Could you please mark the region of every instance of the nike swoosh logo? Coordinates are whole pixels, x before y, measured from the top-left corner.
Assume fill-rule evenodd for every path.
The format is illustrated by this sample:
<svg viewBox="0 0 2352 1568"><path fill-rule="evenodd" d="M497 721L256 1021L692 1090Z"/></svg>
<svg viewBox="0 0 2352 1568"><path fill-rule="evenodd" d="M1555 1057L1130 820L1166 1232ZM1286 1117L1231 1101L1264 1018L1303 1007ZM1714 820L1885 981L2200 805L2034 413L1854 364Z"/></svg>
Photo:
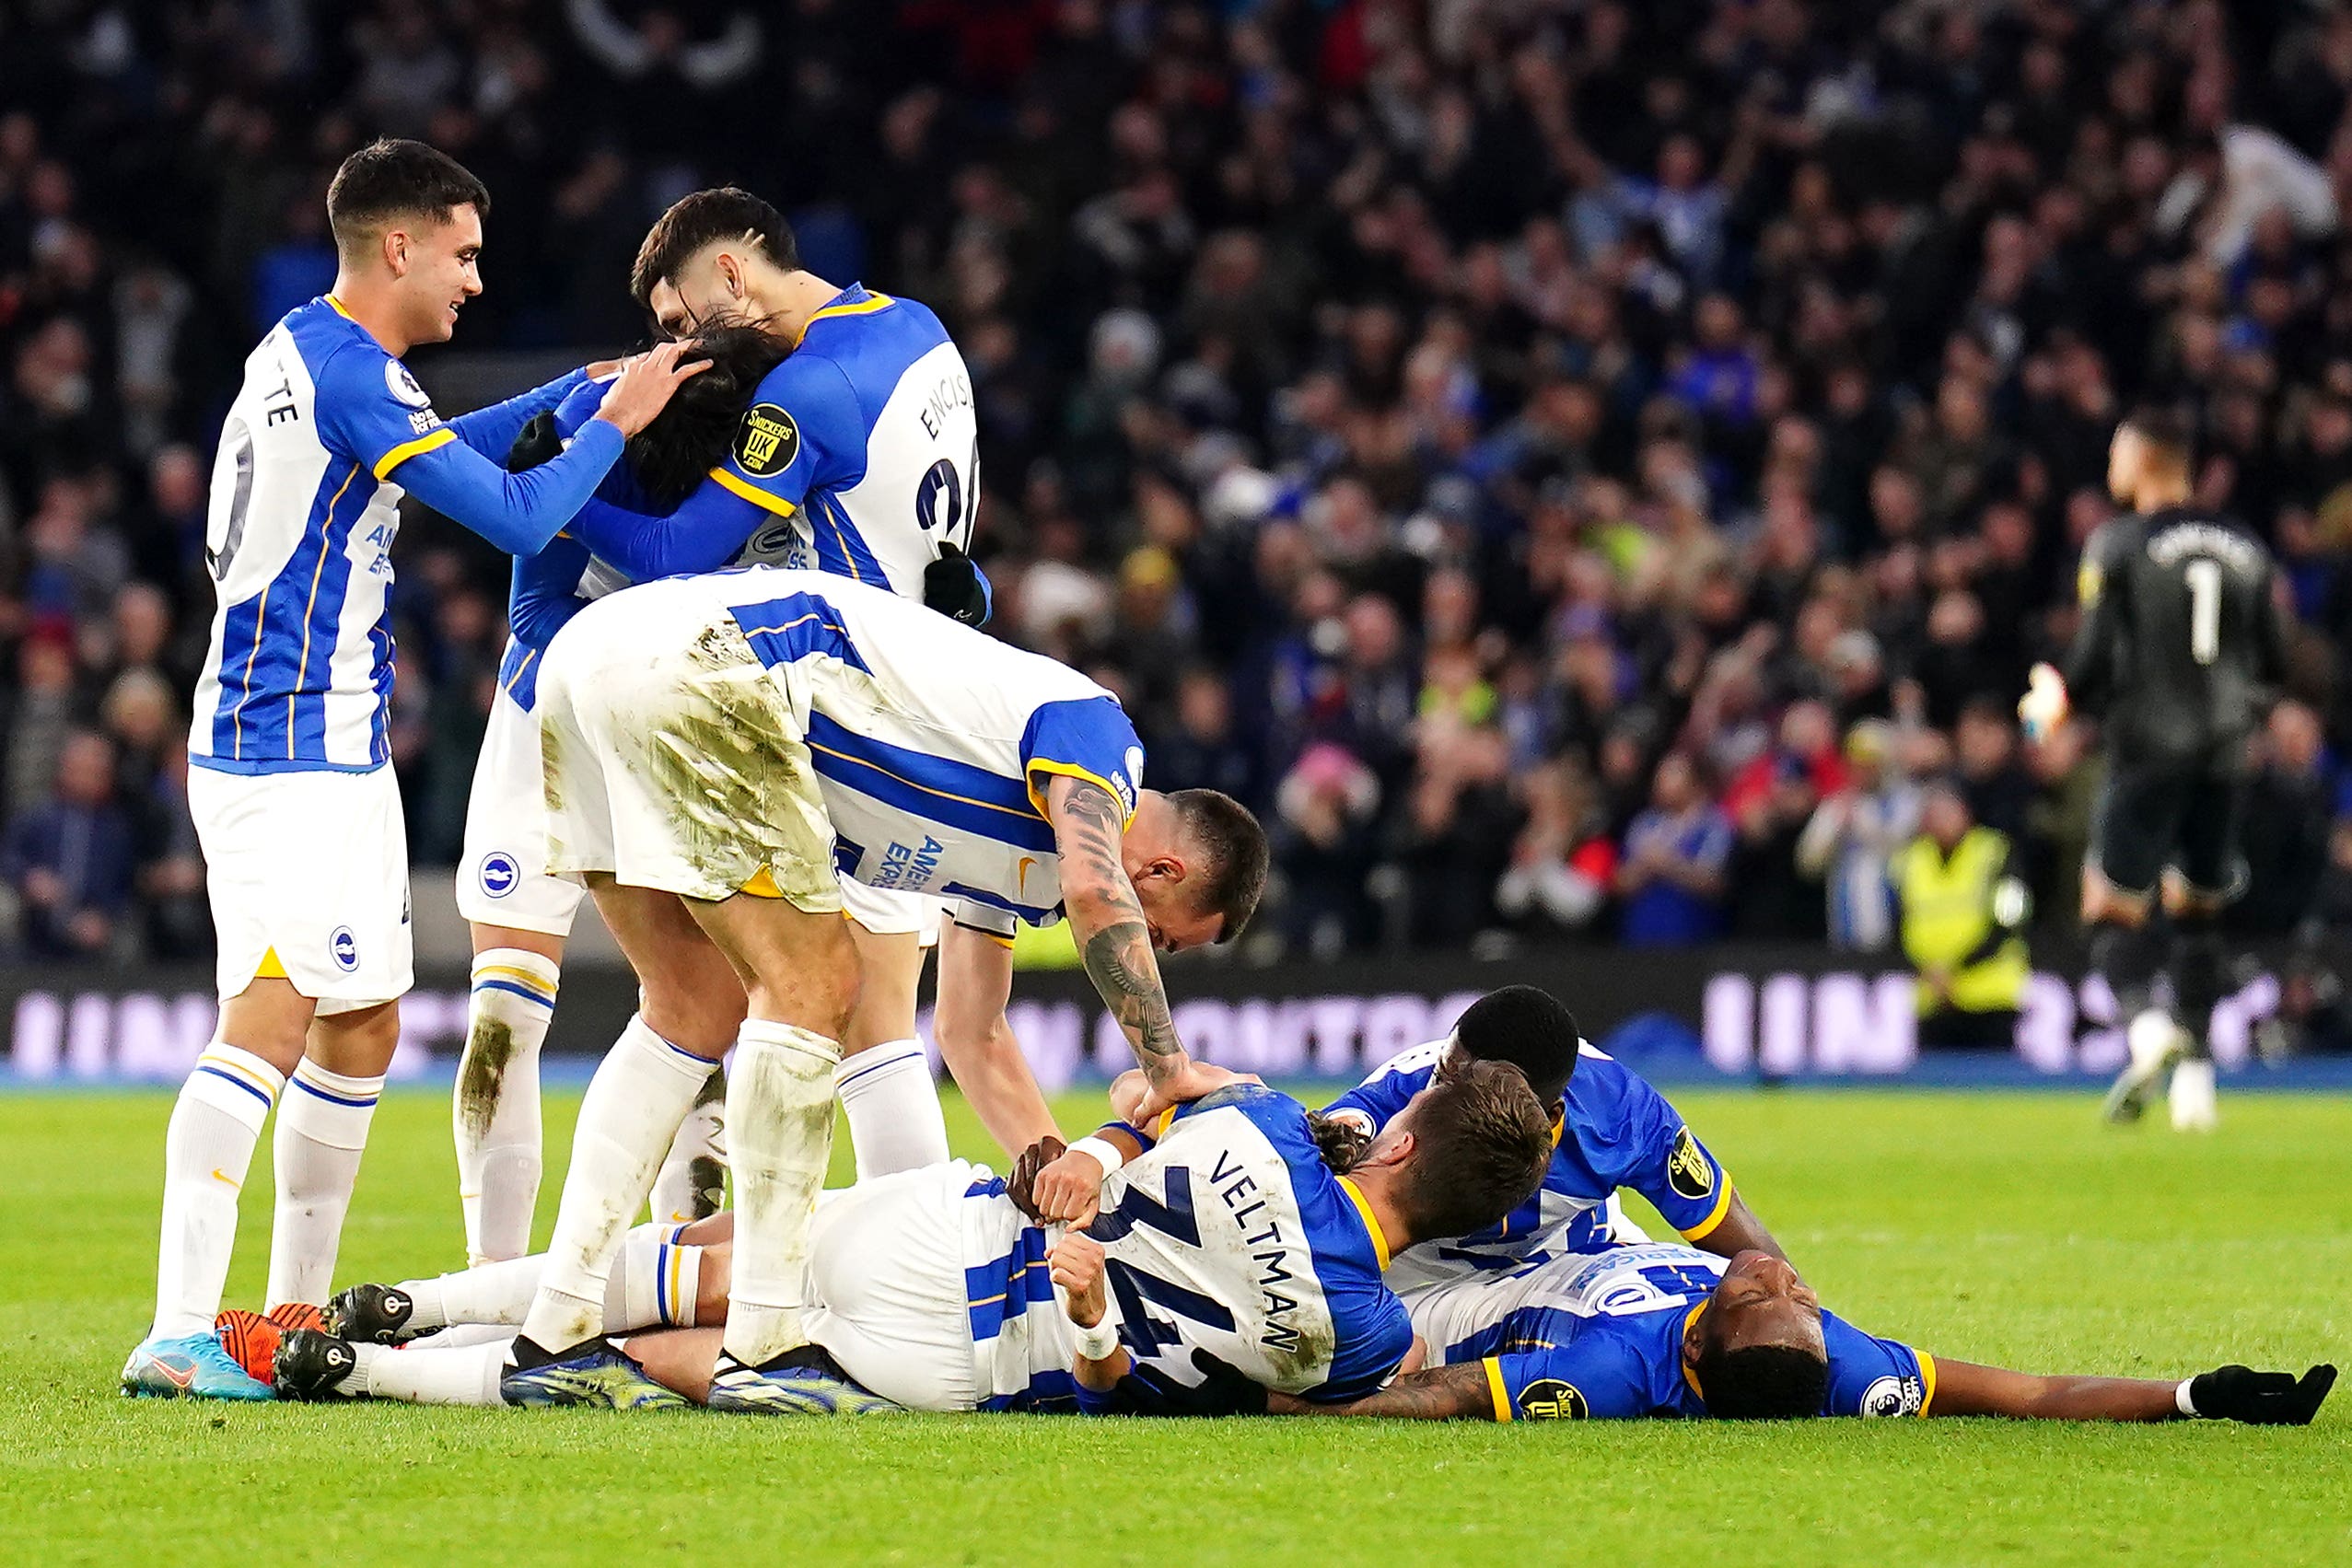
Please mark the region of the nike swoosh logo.
<svg viewBox="0 0 2352 1568"><path fill-rule="evenodd" d="M157 1357L153 1364L171 1383L182 1389L192 1387L196 1376L196 1368L192 1363L179 1365Z"/></svg>
<svg viewBox="0 0 2352 1568"><path fill-rule="evenodd" d="M241 1189L241 1182L229 1177L218 1167L214 1167L211 1173L213 1178L231 1187L233 1191Z"/></svg>
<svg viewBox="0 0 2352 1568"><path fill-rule="evenodd" d="M1019 859L1018 870L1017 897L1025 897L1025 889L1026 877L1030 870L1036 863L1035 857L1023 856Z"/></svg>

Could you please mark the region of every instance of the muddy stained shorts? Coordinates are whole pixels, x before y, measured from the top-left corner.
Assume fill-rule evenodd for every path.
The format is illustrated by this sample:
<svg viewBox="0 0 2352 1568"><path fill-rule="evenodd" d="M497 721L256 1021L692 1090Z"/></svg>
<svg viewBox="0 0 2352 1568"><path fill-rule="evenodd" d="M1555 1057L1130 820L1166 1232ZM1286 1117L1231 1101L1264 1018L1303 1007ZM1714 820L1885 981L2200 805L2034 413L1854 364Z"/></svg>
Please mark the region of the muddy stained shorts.
<svg viewBox="0 0 2352 1568"><path fill-rule="evenodd" d="M761 664L731 617L671 583L657 583L611 596L582 610L554 640L544 657L538 690L547 819L547 871L561 876L609 871L620 883L716 901L751 886L811 913L839 912L844 905L833 865L833 834L804 737L809 701L805 671Z"/></svg>

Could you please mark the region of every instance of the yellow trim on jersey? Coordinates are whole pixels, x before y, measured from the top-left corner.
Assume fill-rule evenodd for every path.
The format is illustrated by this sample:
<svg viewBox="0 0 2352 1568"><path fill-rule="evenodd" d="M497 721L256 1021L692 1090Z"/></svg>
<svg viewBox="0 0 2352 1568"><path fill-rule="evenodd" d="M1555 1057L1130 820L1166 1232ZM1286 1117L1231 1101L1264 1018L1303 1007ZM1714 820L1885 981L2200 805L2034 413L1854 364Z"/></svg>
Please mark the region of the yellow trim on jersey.
<svg viewBox="0 0 2352 1568"><path fill-rule="evenodd" d="M340 315L348 319L355 319L346 307L331 292L321 297Z"/></svg>
<svg viewBox="0 0 2352 1568"><path fill-rule="evenodd" d="M1681 1333L1677 1337L1677 1353L1681 1361L1683 1377L1693 1393L1704 1402L1705 1395L1687 1357L1682 1353L1682 1346L1687 1339L1691 1328L1706 1310L1711 1302L1702 1300L1685 1317Z"/></svg>
<svg viewBox="0 0 2352 1568"><path fill-rule="evenodd" d="M1039 816L1046 816L1045 794L1035 783L1033 775L1040 773L1072 777L1094 784L1117 801L1124 801L1123 793L1101 775L1079 765L1046 760L1035 760L1028 764L1027 790ZM1123 830L1131 824L1136 812L1129 807L1123 820Z"/></svg>
<svg viewBox="0 0 2352 1568"><path fill-rule="evenodd" d="M1494 1419L1498 1423L1511 1422L1514 1414L1508 1397L1498 1357L1486 1357L1483 1363L1493 1404Z"/></svg>
<svg viewBox="0 0 2352 1568"><path fill-rule="evenodd" d="M515 967L500 965L476 966L474 974L495 976L513 981L552 1000L557 994L557 985L530 971Z"/></svg>
<svg viewBox="0 0 2352 1568"><path fill-rule="evenodd" d="M297 744L296 703L307 678L307 666L311 645L311 622L328 554L322 543L305 610L303 643L295 690L288 694L287 738L287 761L295 760ZM336 509L360 470L355 461L345 480L332 498L321 523L322 536L331 532Z"/></svg>
<svg viewBox="0 0 2352 1568"><path fill-rule="evenodd" d="M1921 1404L1915 1414L1924 1419L1930 1414L1937 1386L1937 1370L1934 1357L1927 1352L1915 1350L1914 1353L1921 1367L1923 1392Z"/></svg>
<svg viewBox="0 0 2352 1568"><path fill-rule="evenodd" d="M1354 1204L1372 1241L1380 1269L1385 1272L1391 1264L1391 1252L1382 1229L1368 1202L1353 1181L1345 1176L1339 1176L1338 1183Z"/></svg>
<svg viewBox="0 0 2352 1568"><path fill-rule="evenodd" d="M891 296L870 293L867 299L844 305L829 305L813 313L802 329L801 339L805 340L807 331L820 320L831 318L871 314L896 303Z"/></svg>
<svg viewBox="0 0 2352 1568"><path fill-rule="evenodd" d="M784 896L768 865L763 865L749 879L737 889L740 893L758 898L779 899Z"/></svg>
<svg viewBox="0 0 2352 1568"><path fill-rule="evenodd" d="M1721 1190L1714 1209L1697 1226L1681 1232L1686 1240L1697 1242L1716 1230L1726 1217L1734 1190L1727 1175L1721 1182Z"/></svg>
<svg viewBox="0 0 2352 1568"><path fill-rule="evenodd" d="M273 946L266 948L255 973L255 978L271 978L285 979L289 978L282 961Z"/></svg>
<svg viewBox="0 0 2352 1568"><path fill-rule="evenodd" d="M391 448L377 460L372 470L376 478L380 481L401 463L454 442L458 437L454 428L445 425L422 436Z"/></svg>
<svg viewBox="0 0 2352 1568"><path fill-rule="evenodd" d="M1157 1123L1152 1132L1151 1136L1155 1144L1164 1139L1177 1116L1180 1107L1171 1106L1156 1119Z"/></svg>
<svg viewBox="0 0 2352 1568"><path fill-rule="evenodd" d="M514 675L504 688L511 698L514 694L516 688L540 655L541 649L529 647L523 659L518 663ZM559 530L559 537L564 537Z"/></svg>
<svg viewBox="0 0 2352 1568"><path fill-rule="evenodd" d="M1553 1120L1550 1131L1551 1145L1556 1150L1559 1146L1565 1135L1565 1105L1563 1101L1562 1109Z"/></svg>
<svg viewBox="0 0 2352 1568"><path fill-rule="evenodd" d="M790 518L797 509L793 504L767 493L730 473L723 466L711 469L709 477L729 492L751 503L781 517Z"/></svg>

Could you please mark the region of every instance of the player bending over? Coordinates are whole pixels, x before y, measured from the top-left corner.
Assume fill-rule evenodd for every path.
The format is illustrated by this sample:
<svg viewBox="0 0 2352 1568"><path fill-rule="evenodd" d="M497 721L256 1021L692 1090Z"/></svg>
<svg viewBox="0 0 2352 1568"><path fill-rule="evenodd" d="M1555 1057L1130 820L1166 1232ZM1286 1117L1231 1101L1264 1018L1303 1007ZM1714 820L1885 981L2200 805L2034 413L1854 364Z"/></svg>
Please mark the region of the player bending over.
<svg viewBox="0 0 2352 1568"><path fill-rule="evenodd" d="M421 143L379 142L345 159L327 192L339 269L333 291L288 313L250 353L218 447L205 542L218 604L192 706L188 799L205 856L218 948L219 1029L182 1088L167 1133L156 1318L121 1375L126 1393L258 1399L268 1393L223 1357L212 1330L235 1235L237 1202L260 1131L283 1089L274 1163L278 1191L267 1296L272 1308L323 1298L383 1073L398 1036L397 1001L413 981L406 847L388 732L394 661L390 604L399 500L410 494L507 551L538 551L577 510L622 451L693 369L668 345L621 373L564 458L529 474L508 475L497 463L520 426L588 379L580 370L513 400L445 424L400 358L413 346L449 339L463 303L477 294L487 192L471 172Z"/></svg>
<svg viewBox="0 0 2352 1568"><path fill-rule="evenodd" d="M1726 1258L1752 1248L1781 1256L1781 1249L1735 1190L1719 1163L1662 1096L1631 1069L1580 1040L1573 1019L1561 1003L1534 986L1510 986L1487 994L1465 1011L1450 1038L1402 1051L1326 1108L1325 1116L1375 1132L1427 1083L1450 1056L1511 1063L1524 1071L1541 1099L1555 1109L1555 1149L1540 1191L1499 1224L1475 1234L1421 1244L1400 1255L1390 1275L1391 1286L1407 1297L1443 1283L1645 1237L1612 1202L1620 1188L1637 1191L1694 1244Z"/></svg>
<svg viewBox="0 0 2352 1568"><path fill-rule="evenodd" d="M2270 552L2234 523L2193 506L2191 436L2185 419L2172 411L2138 411L2118 426L2110 450L2109 490L2133 514L2102 523L2085 545L2079 574L2081 620L2063 673L2040 664L2019 710L2030 739L2064 724L2072 702L2101 714L2107 764L2083 877L2083 920L2092 927L2091 961L2111 985L2131 1056L2105 1101L2110 1121L2135 1121L2169 1069L2172 1121L2179 1130L2209 1130L2217 1120L2209 1024L2225 982L2218 915L2242 889L2244 867L2238 842L2246 794L2247 745L2285 672L2287 625ZM2172 931L2169 958L2148 920L2160 886ZM2169 971L2174 1009L2156 1005L2153 984Z"/></svg>
<svg viewBox="0 0 2352 1568"><path fill-rule="evenodd" d="M2335 1367L2318 1365L2300 1377L2230 1365L2184 1380L2033 1375L1948 1360L1865 1333L1825 1310L1788 1263L1758 1250L1728 1260L1686 1247L1648 1245L1555 1260L1500 1280L1466 1280L1420 1297L1413 1320L1439 1365L1403 1376L1369 1397L1342 1405L1309 1406L1278 1397L1263 1401L1226 1370L1210 1369L1227 1397L1218 1408L1306 1413L1488 1420L1682 1417L1787 1419L1816 1416L1996 1415L2028 1419L2154 1422L2196 1415L2261 1424L2308 1424L2334 1383Z"/></svg>
<svg viewBox="0 0 2352 1568"><path fill-rule="evenodd" d="M967 367L936 315L916 302L827 282L801 266L792 228L769 203L734 188L693 192L671 206L646 234L630 279L634 299L676 341L744 332L769 344L716 425L701 415L633 451L629 473L606 483L539 572L569 571L562 597L597 597L624 584L761 561L823 569L882 587L976 624L987 616L986 584L967 558L978 506L977 434ZM452 1114L470 1254L512 1258L526 1249L541 1167L537 1071L579 887L543 873L544 819L534 704L538 646L520 637L509 645L474 782L457 894L473 930L475 988ZM840 1041L845 1060L836 1077L863 1175L946 1160L946 1126L914 1019L924 949L938 942L940 903L913 892L860 885L844 889L864 979ZM992 1041L971 1039L953 1014L936 1031L950 1070L961 1068L984 1124L1015 1150L1053 1129L1042 1098L1027 1078L984 1072ZM655 1181L656 1216L688 1217L715 1205L723 1084L711 1074ZM714 986L632 1023L672 1040L732 1040L744 1014L740 993ZM587 411L565 406L564 436Z"/></svg>
<svg viewBox="0 0 2352 1568"><path fill-rule="evenodd" d="M1116 699L1081 676L884 591L828 574L756 567L644 585L578 609L550 645L540 684L552 871L584 877L643 987L642 1016L604 1061L585 1099L545 1279L518 1342L507 1394L517 1402L573 1402L601 1370L625 1392L633 1375L600 1337L606 1268L626 1220L645 1200L658 1161L729 1040L710 1034L674 1040L650 1026L679 996L743 987L750 1012L737 1035L727 1118L739 1206L735 1288L713 1405L738 1410L787 1406L821 1384L786 1358L801 1344L806 1228L829 1152L837 1044L857 989L856 952L844 928L840 879L961 900L942 982L999 999L1008 992L1012 924L1070 919L1089 970L1163 1100L1197 1095L1230 1077L1193 1063L1175 1036L1154 953L1231 938L1255 908L1267 864L1263 832L1244 809L1214 791L1142 792L1143 749ZM989 1031L992 1072L1026 1081L1027 1065L1001 1022Z"/></svg>
<svg viewBox="0 0 2352 1568"><path fill-rule="evenodd" d="M1120 1148L1119 1168L1083 1196L1041 1171L1034 1204L1077 1198L1092 1221L1054 1247L1003 1181L963 1161L891 1176L824 1195L809 1236L803 1366L828 1374L826 1404L806 1400L798 1409L1056 1410L1112 1408L1115 1388L1176 1388L1194 1380L1197 1350L1307 1402L1358 1399L1418 1360L1407 1309L1380 1282L1393 1248L1486 1225L1533 1190L1551 1148L1545 1115L1519 1073L1501 1063L1473 1063L1426 1088L1340 1172L1328 1164L1315 1118L1295 1100L1260 1086L1238 1083L1162 1116L1158 1138L1118 1125L1097 1135ZM278 1386L290 1398L328 1392L474 1404L496 1403L504 1345L392 1350L305 1330L287 1335L276 1360ZM624 1343L653 1380L584 1385L596 1402L653 1409L718 1398L725 1360L718 1330L639 1334ZM363 1287L340 1300L357 1332L384 1327L383 1287ZM1054 1280L1083 1275L1094 1283L1065 1309Z"/></svg>

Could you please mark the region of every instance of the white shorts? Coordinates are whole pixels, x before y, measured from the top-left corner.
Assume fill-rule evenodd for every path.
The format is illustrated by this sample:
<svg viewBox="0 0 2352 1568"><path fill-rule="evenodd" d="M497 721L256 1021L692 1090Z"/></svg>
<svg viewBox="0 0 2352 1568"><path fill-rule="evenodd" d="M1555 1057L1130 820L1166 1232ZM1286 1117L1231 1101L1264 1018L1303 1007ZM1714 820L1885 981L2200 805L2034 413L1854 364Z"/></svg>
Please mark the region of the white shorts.
<svg viewBox="0 0 2352 1568"><path fill-rule="evenodd" d="M971 1411L980 1400L964 1262L962 1207L966 1191L984 1171L968 1162L956 1161L862 1181L851 1188L823 1194L810 1230L804 1324L810 1341L827 1350L851 1376L877 1394L914 1411Z"/></svg>
<svg viewBox="0 0 2352 1568"><path fill-rule="evenodd" d="M470 792L461 859L455 877L458 912L471 923L511 927L559 936L569 935L584 890L578 883L546 873L547 816L538 715L522 708L502 684L494 696Z"/></svg>
<svg viewBox="0 0 2352 1568"><path fill-rule="evenodd" d="M621 883L716 901L753 885L811 914L839 912L844 905L833 864L833 833L803 736L809 703L803 670L762 666L731 617L656 583L590 604L558 634L542 662L538 691L548 815L548 872L569 876L607 871Z"/></svg>
<svg viewBox="0 0 2352 1568"><path fill-rule="evenodd" d="M389 765L365 772L314 771L263 774L233 774L198 766L189 769L188 801L207 865L209 898L217 937L216 984L223 1001L239 995L262 973L281 973L325 1016L396 1000L413 984L405 828L397 780Z"/></svg>
<svg viewBox="0 0 2352 1568"><path fill-rule="evenodd" d="M945 906L937 896L894 889L875 889L848 878L839 879L844 911L862 927L877 935L915 934L926 949L937 946Z"/></svg>

